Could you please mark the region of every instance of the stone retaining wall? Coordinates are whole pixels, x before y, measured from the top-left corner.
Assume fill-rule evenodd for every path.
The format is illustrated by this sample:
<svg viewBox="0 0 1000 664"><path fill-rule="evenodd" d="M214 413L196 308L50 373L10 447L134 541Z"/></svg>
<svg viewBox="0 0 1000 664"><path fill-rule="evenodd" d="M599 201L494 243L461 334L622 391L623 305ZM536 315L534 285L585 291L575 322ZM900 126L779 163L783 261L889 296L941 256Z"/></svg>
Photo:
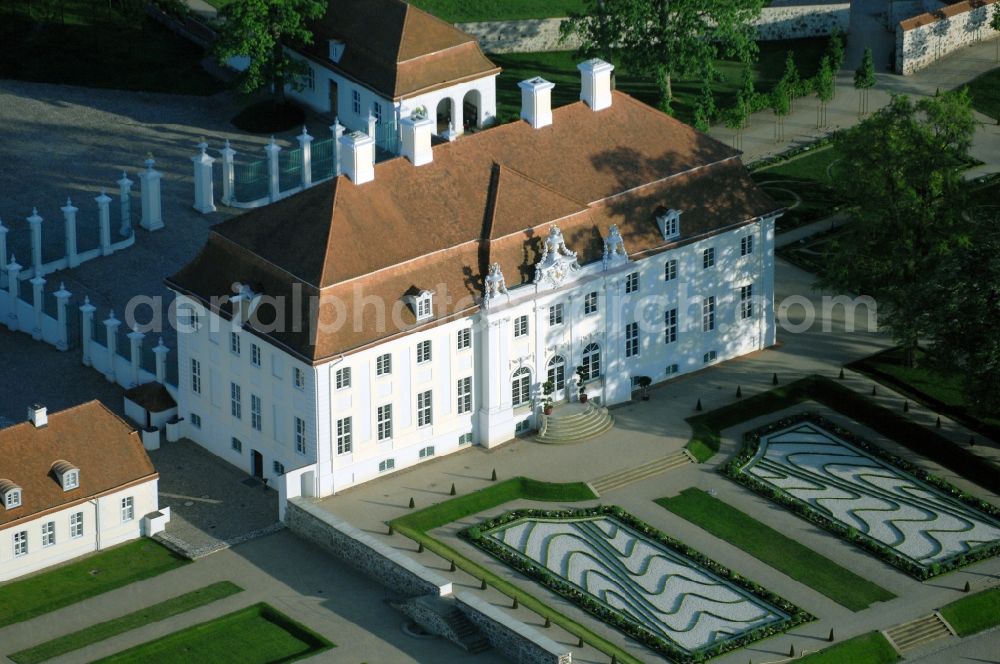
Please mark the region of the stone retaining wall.
<svg viewBox="0 0 1000 664"><path fill-rule="evenodd" d="M416 596L430 594L440 596L451 595L452 583L442 576L430 570L330 513L304 500L294 498L288 501L285 514L285 524L295 534L318 545L326 551L373 577L393 591L409 596Z"/></svg>
<svg viewBox="0 0 1000 664"><path fill-rule="evenodd" d="M572 654L570 650L531 627L511 617L507 613L469 593L462 592L455 595L458 606L470 621L477 626L495 648L514 662L521 664L572 664Z"/></svg>
<svg viewBox="0 0 1000 664"><path fill-rule="evenodd" d="M969 0L932 12L928 12L900 22L896 27L895 72L905 75L912 74L955 50L986 39L996 39L1000 34L989 26L995 0Z"/></svg>

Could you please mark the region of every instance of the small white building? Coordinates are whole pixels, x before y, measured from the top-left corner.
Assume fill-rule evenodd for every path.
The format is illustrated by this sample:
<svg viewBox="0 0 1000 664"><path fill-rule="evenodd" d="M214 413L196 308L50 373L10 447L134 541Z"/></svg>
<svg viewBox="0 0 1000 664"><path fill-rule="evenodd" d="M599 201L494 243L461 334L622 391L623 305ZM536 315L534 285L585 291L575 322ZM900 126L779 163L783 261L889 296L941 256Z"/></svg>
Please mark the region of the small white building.
<svg viewBox="0 0 1000 664"><path fill-rule="evenodd" d="M97 400L50 415L42 405L29 408L29 421L0 430L0 583L96 551L162 530L170 513L158 510L158 476L136 432Z"/></svg>
<svg viewBox="0 0 1000 664"><path fill-rule="evenodd" d="M597 60L581 64L581 102L552 110L551 84L539 78L521 83L524 119L432 148L430 119L403 121L404 155L372 166L372 140L359 132L341 138L344 176L215 226L202 252L166 283L175 293L180 322L178 407L188 436L219 456L295 495L326 495L472 444L493 447L537 426L543 382L553 381L557 400L578 398L572 375L583 366L587 396L606 406L628 400L639 375L660 382L774 344L773 283L774 220L781 209L753 183L735 150L611 88L611 65Z"/></svg>
<svg viewBox="0 0 1000 664"><path fill-rule="evenodd" d="M321 112L336 116L348 130L367 131L370 116L379 125L398 132L398 122L422 108L426 116L436 120L433 133L443 137L451 129L455 137L467 129L488 126L494 121L496 110L495 80L500 71L482 52L474 37L402 0L329 0L325 16L309 25L313 35L313 43L292 52L307 62L309 69L303 90L288 89L288 95Z"/></svg>

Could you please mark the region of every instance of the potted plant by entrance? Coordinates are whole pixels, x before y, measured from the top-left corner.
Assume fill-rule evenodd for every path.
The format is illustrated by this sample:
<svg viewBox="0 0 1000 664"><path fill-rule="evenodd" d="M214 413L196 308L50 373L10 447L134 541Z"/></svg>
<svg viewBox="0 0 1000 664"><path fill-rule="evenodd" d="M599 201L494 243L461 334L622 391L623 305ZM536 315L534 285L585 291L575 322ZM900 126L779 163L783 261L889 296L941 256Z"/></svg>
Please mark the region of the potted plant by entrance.
<svg viewBox="0 0 1000 664"><path fill-rule="evenodd" d="M585 381L585 370L582 365L577 367L576 371L577 377L577 384L579 388L579 399L580 403L587 403L588 399L588 396L586 392Z"/></svg>
<svg viewBox="0 0 1000 664"><path fill-rule="evenodd" d="M543 394L545 398L543 405L543 411L545 415L549 415L552 413L553 405L553 400L551 395L555 392L555 384L551 381L545 381L542 386Z"/></svg>
<svg viewBox="0 0 1000 664"><path fill-rule="evenodd" d="M651 378L647 376L636 376L636 382L640 389L640 396L643 401L649 401L648 388L652 382Z"/></svg>

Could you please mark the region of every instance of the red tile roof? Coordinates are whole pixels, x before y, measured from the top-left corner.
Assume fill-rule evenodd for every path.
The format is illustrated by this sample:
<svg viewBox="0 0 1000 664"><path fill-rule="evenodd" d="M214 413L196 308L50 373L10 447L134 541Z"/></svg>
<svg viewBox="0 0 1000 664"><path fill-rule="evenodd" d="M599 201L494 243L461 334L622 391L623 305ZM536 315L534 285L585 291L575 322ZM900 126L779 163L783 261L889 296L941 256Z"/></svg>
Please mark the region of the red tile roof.
<svg viewBox="0 0 1000 664"><path fill-rule="evenodd" d="M992 4L997 0L966 0L961 2L955 3L935 11L923 13L900 22L900 26L903 31L908 31L938 22L972 10L981 7Z"/></svg>

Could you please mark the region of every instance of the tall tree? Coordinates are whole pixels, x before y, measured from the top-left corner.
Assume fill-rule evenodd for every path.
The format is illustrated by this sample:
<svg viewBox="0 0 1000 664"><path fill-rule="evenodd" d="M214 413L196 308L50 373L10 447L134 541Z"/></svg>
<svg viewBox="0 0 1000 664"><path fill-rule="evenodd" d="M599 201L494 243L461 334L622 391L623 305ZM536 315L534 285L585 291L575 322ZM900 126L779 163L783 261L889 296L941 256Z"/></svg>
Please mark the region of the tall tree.
<svg viewBox="0 0 1000 664"><path fill-rule="evenodd" d="M716 114L716 108L714 96L711 83L713 78L706 75L703 80L699 98L695 110L695 122L694 126L701 131L706 132L710 129L711 122Z"/></svg>
<svg viewBox="0 0 1000 664"><path fill-rule="evenodd" d="M723 120L726 127L734 131L733 147L738 150L742 150L742 134L747 122L747 107L737 102L734 106L726 110L723 115Z"/></svg>
<svg viewBox="0 0 1000 664"><path fill-rule="evenodd" d="M990 26L994 31L1000 32L1000 3L998 3L993 5L993 11ZM996 39L996 60L1000 63L1000 35L998 35Z"/></svg>
<svg viewBox="0 0 1000 664"><path fill-rule="evenodd" d="M868 95L869 91L876 83L874 68L872 51L870 47L866 47L861 63L855 72L854 79L854 86L859 92L859 117L864 117L868 111Z"/></svg>
<svg viewBox="0 0 1000 664"><path fill-rule="evenodd" d="M930 333L929 316L934 271L963 224L964 182L955 165L967 157L975 125L967 89L913 102L905 96L894 96L889 104L858 125L837 135L836 146L841 158L835 185L840 196L852 206L857 220L846 227L844 238L833 247L820 284L829 288L871 296L877 300L879 319L906 351L907 364L914 365L918 340Z"/></svg>
<svg viewBox="0 0 1000 664"><path fill-rule="evenodd" d="M750 116L752 108L752 101L756 95L753 71L750 65L746 64L743 68L740 89L737 95L737 105L741 107L742 115L744 119L743 128L750 126Z"/></svg>
<svg viewBox="0 0 1000 664"><path fill-rule="evenodd" d="M720 54L749 63L757 53L755 20L759 15L765 0L589 0L585 13L573 13L560 27L564 38L574 34L581 40L580 53L586 57L600 56L606 59L620 59L625 67L635 72L654 77L659 88L661 109L669 113L674 96L671 82L676 78L691 77L702 73Z"/></svg>
<svg viewBox="0 0 1000 664"><path fill-rule="evenodd" d="M785 66L781 80L784 84L789 96L789 105L791 111L795 95L796 96L801 79L795 61L794 52L790 50L786 53Z"/></svg>
<svg viewBox="0 0 1000 664"><path fill-rule="evenodd" d="M826 53L829 57L831 70L833 74L834 83L833 96L835 99L836 93L836 79L839 72L842 67L845 56L844 37L839 28L835 26L832 32L827 46Z"/></svg>
<svg viewBox="0 0 1000 664"><path fill-rule="evenodd" d="M285 85L300 86L299 79L304 73L307 66L303 61L289 56L285 47L295 44L308 44L312 42L312 34L307 25L308 21L321 17L326 9L326 3L321 0L234 0L220 11L222 19L221 29L213 51L218 61L224 65L233 57L249 57L249 65L237 81L238 90L249 93L269 86L277 104L283 104L285 100Z"/></svg>
<svg viewBox="0 0 1000 664"><path fill-rule="evenodd" d="M834 74L830 64L830 59L828 55L824 55L821 61L820 68L815 80L816 95L818 100L817 109L817 129L827 126L827 105L833 98L833 94L835 86L834 79Z"/></svg>
<svg viewBox="0 0 1000 664"><path fill-rule="evenodd" d="M783 81L779 81L772 92L771 97L771 107L775 117L775 142L781 142L784 138L784 119L790 112L790 92L787 84Z"/></svg>

